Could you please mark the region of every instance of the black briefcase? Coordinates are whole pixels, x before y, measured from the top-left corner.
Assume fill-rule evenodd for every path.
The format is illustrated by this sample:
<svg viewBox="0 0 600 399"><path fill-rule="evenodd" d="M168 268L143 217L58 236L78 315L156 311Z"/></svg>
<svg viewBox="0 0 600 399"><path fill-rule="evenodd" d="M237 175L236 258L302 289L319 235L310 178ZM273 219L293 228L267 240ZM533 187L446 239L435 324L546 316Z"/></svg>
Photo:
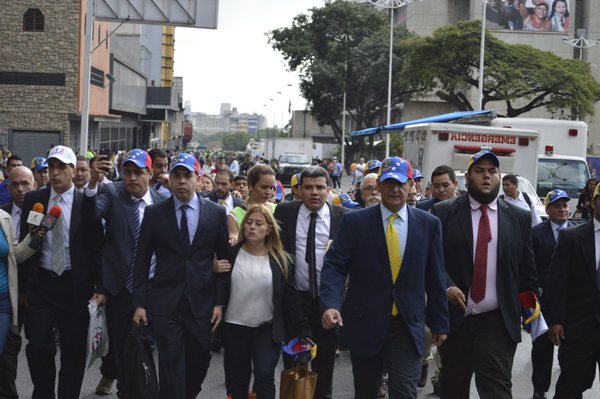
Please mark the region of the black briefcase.
<svg viewBox="0 0 600 399"><path fill-rule="evenodd" d="M152 354L152 350L149 339L147 335L147 330L140 328L133 328L128 335L124 343L122 364L119 368L120 372L119 379L119 390L121 399L159 399L158 381L155 365Z"/></svg>

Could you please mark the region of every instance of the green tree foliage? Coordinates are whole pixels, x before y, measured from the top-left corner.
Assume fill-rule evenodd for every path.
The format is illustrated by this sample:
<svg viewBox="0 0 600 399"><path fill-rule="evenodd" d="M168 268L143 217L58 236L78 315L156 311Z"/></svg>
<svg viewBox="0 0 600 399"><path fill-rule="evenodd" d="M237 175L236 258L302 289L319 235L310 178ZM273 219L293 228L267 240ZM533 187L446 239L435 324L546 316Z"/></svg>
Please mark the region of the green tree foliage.
<svg viewBox="0 0 600 399"><path fill-rule="evenodd" d="M245 151L246 145L250 142L251 136L246 133L233 133L225 136L222 141L222 147L223 151Z"/></svg>
<svg viewBox="0 0 600 399"><path fill-rule="evenodd" d="M375 125L378 117L383 119L386 113L387 100L389 49L389 21L385 13L376 10L372 5L337 0L326 3L324 7L311 9L309 14L301 14L295 17L291 26L274 30L268 33L269 41L273 48L281 53L290 70L300 72L300 88L303 96L309 104L311 111L321 125L330 125L341 144L341 118L344 88L347 93L347 112L352 121L352 128L356 130ZM402 40L415 37L403 28L396 28L394 34L393 70L396 75L392 89L392 106L408 99L413 90L398 78L402 66L404 54ZM351 140L348 131L346 146L349 162L355 154L365 152L363 138Z"/></svg>
<svg viewBox="0 0 600 399"><path fill-rule="evenodd" d="M600 99L600 85L591 73L589 64L575 60L561 58L550 52L545 52L526 45L507 44L487 31L486 38L483 101L483 108L490 102L500 101L505 103L508 117L514 117L541 107L552 113L556 113L565 118L574 117L578 113L580 118L594 114L594 103ZM480 21L469 21L438 29L429 37L420 38L406 43L408 56L400 78L403 82L432 91L441 99L453 104L460 110L474 110L467 94L468 89L478 88L480 39L481 25Z"/></svg>

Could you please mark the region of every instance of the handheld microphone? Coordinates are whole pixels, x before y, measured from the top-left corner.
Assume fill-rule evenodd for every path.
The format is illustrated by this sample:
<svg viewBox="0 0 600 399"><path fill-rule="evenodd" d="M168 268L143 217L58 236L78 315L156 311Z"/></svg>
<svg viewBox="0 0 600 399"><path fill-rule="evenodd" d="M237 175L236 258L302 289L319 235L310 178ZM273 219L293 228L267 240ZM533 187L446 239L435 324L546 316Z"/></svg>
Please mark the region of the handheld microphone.
<svg viewBox="0 0 600 399"><path fill-rule="evenodd" d="M39 226L41 222L44 217L43 213L44 211L44 206L40 203L39 202L34 204L32 209L29 213L27 220L28 225Z"/></svg>
<svg viewBox="0 0 600 399"><path fill-rule="evenodd" d="M43 228L50 231L56 222L57 219L61 216L62 210L59 206L53 206L49 211L47 215L44 216L39 224L39 227ZM32 235L31 240L29 244L29 247L37 251L41 246L43 240L44 239L36 235Z"/></svg>

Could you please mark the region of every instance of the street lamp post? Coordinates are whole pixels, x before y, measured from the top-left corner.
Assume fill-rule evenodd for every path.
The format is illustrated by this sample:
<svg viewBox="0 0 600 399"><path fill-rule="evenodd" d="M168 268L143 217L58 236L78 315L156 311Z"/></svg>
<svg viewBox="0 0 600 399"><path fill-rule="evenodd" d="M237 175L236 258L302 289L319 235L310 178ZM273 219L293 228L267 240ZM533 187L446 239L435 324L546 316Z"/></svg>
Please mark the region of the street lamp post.
<svg viewBox="0 0 600 399"><path fill-rule="evenodd" d="M395 9L400 8L410 3L412 3L416 0L369 0L369 2L379 7L385 8L390 10L390 31L389 54L388 83L387 115L386 125L391 125L391 103L392 85L393 39L394 17L394 13ZM386 132L386 139L385 137L386 147L385 154L386 158L390 156L390 134Z"/></svg>
<svg viewBox="0 0 600 399"><path fill-rule="evenodd" d="M565 43L571 46L579 49L579 61L583 61L583 49L592 47L596 45L600 44L600 39L588 39L585 37L586 31L585 29L577 29L575 38L571 39L564 37L562 39ZM577 120L579 120L579 110L577 110Z"/></svg>
<svg viewBox="0 0 600 399"><path fill-rule="evenodd" d="M484 74L484 67L485 45L486 23L486 18L487 4L486 0L483 0L482 9L483 7L482 16L482 23L480 49L479 77L479 83L478 81L479 88L478 105L479 103L478 109L483 111L483 96Z"/></svg>

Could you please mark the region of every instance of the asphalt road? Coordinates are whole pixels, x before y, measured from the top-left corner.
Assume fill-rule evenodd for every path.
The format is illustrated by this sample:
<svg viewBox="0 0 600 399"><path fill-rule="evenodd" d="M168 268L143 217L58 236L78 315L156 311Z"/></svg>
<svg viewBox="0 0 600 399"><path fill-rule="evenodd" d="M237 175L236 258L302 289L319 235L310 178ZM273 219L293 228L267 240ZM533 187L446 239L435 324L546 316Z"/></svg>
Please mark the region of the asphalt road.
<svg viewBox="0 0 600 399"><path fill-rule="evenodd" d="M523 342L519 344L515 358L513 370L513 398L518 399L532 398L530 351L531 347L531 341L529 336L523 332ZM224 377L222 361L223 357L222 352L213 354L213 358L199 398L216 399L225 399ZM336 361L334 376L334 398L349 399L353 397L353 388L351 366L348 352L342 352ZM30 398L33 391L25 357L24 347L20 353L17 384L19 393L21 398ZM94 394L95 387L100 379L99 362L97 362L86 371L83 384L81 398L85 399L102 398ZM437 398L434 394L429 380L427 385L418 391L418 398ZM596 382L593 388L584 394L584 399L600 398L600 385ZM555 357L552 384L549 397L551 398L556 380L560 372L557 361ZM471 398L478 398L473 381L471 392ZM281 361L276 371L277 386L281 369ZM113 394L103 398L116 399L117 395ZM429 374L433 374L433 369L429 368ZM57 354L57 364L59 358Z"/></svg>

